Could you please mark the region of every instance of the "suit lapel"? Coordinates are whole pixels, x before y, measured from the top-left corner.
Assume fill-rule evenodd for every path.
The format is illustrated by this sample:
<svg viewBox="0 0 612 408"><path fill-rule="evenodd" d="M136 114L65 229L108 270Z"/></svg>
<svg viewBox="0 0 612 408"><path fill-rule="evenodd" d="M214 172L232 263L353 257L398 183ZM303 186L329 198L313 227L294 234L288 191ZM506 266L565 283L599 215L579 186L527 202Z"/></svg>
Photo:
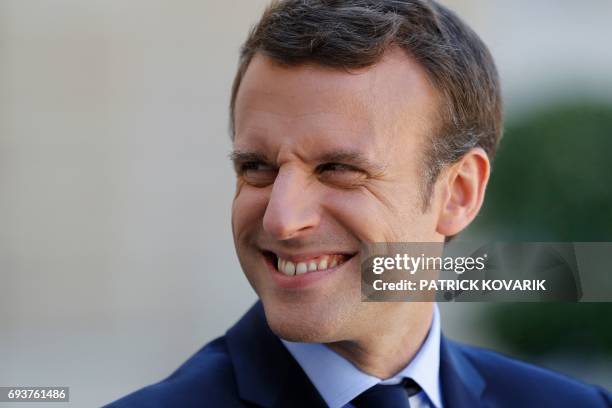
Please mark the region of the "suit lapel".
<svg viewBox="0 0 612 408"><path fill-rule="evenodd" d="M226 339L234 369L240 397L245 400L263 407L326 407L324 402L297 362L293 358L267 324L261 302L258 301L237 324L227 331Z"/></svg>
<svg viewBox="0 0 612 408"><path fill-rule="evenodd" d="M259 300L237 324L227 331L226 339L234 369L240 398L263 407L273 408L280 407L326 407L324 401L298 364L267 325L262 305ZM442 395L445 408L472 408L482 406L481 395L485 387L485 382L474 366L464 355L459 345L442 336L440 351L440 376Z"/></svg>
<svg viewBox="0 0 612 408"><path fill-rule="evenodd" d="M470 361L464 355L461 350L459 345L448 340L443 335L441 339L440 356L440 376L442 395L445 408L469 408L482 407L481 395L486 385L484 380Z"/></svg>

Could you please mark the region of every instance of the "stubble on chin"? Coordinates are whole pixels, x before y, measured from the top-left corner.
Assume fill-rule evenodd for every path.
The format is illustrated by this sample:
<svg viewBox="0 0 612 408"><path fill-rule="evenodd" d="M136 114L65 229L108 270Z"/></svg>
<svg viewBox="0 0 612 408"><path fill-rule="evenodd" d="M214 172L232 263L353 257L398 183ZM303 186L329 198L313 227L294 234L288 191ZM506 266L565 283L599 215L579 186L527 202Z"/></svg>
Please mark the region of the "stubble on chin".
<svg viewBox="0 0 612 408"><path fill-rule="evenodd" d="M317 343L330 343L345 340L347 323L351 319L348 319L349 312L343 308L332 305L320 305L316 307L300 305L284 305L281 307L267 307L264 301L264 308L268 324L271 330L279 337L285 340L294 342Z"/></svg>

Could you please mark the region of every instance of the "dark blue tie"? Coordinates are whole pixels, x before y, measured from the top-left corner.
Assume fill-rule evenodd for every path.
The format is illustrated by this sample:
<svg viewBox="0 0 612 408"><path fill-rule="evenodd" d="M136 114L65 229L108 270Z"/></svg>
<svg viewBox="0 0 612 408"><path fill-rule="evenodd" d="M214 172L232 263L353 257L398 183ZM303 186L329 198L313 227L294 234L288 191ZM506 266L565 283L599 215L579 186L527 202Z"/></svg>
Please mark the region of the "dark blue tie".
<svg viewBox="0 0 612 408"><path fill-rule="evenodd" d="M365 391L350 402L356 408L410 408L409 397L419 392L422 389L412 379L405 379L402 383L394 385L385 385L379 384Z"/></svg>

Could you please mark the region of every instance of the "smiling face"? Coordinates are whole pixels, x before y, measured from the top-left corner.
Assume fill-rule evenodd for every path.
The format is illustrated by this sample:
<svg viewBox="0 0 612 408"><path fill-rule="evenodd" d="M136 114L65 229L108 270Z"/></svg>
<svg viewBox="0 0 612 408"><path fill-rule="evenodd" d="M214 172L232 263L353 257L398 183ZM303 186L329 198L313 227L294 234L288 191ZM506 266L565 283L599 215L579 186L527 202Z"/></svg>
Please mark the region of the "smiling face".
<svg viewBox="0 0 612 408"><path fill-rule="evenodd" d="M430 132L434 131L438 97L422 68L401 50L388 51L380 62L370 67L349 72L315 65L282 66L259 54L251 61L240 86L235 105L234 161L237 173L237 185L232 211L232 226L236 250L244 272L263 303L269 326L281 337L296 341L332 342L355 339L372 330L380 329L402 310L417 306L405 303L361 303L359 246L365 242L440 242L445 238L436 231L436 200L424 213L422 191L423 154Z"/></svg>

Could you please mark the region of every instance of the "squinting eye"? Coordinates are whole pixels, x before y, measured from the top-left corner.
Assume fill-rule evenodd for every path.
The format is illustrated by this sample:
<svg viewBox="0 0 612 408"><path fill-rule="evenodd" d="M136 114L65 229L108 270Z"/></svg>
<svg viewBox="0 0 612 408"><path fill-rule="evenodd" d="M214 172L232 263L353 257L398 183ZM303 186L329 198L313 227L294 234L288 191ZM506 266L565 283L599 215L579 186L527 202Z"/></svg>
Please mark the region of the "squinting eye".
<svg viewBox="0 0 612 408"><path fill-rule="evenodd" d="M351 166L345 164L337 163L326 163L319 166L318 165L317 171L320 173L328 171L358 171L358 170Z"/></svg>
<svg viewBox="0 0 612 408"><path fill-rule="evenodd" d="M321 180L326 183L337 185L344 188L357 187L363 179L367 176L363 171L350 165L339 163L325 163L317 167L316 172Z"/></svg>
<svg viewBox="0 0 612 408"><path fill-rule="evenodd" d="M252 161L254 162L246 162L240 165L239 170L239 174L247 183L257 187L264 187L273 183L276 177L277 169L265 163Z"/></svg>
<svg viewBox="0 0 612 408"><path fill-rule="evenodd" d="M261 162L253 161L249 161L251 162L245 162L240 165L240 169L242 173L243 172L251 170L265 170L271 168L270 166L265 163Z"/></svg>

